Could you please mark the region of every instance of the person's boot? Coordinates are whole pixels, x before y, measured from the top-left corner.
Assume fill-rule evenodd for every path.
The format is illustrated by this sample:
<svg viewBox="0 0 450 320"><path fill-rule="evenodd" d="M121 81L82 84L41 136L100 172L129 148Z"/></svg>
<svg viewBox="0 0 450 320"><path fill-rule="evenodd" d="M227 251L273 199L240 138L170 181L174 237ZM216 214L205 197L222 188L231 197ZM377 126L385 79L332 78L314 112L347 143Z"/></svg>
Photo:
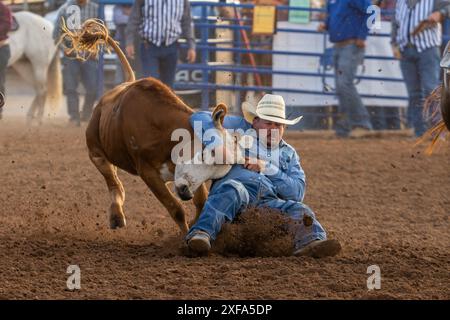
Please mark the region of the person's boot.
<svg viewBox="0 0 450 320"><path fill-rule="evenodd" d="M81 119L79 119L83 122L89 122L89 121L91 117L92 111L85 111L85 109L83 109L83 111L81 113Z"/></svg>
<svg viewBox="0 0 450 320"><path fill-rule="evenodd" d="M369 129L364 127L356 126L358 127L353 128L349 135L350 139L351 138L357 139L370 137L373 133L372 130Z"/></svg>
<svg viewBox="0 0 450 320"><path fill-rule="evenodd" d="M69 122L72 126L73 125L77 127L80 127L81 126L81 122L79 117L70 117Z"/></svg>
<svg viewBox="0 0 450 320"><path fill-rule="evenodd" d="M210 238L209 234L205 232L201 231L196 231L188 241L188 247L191 252L201 256L207 255L210 249L211 249Z"/></svg>
<svg viewBox="0 0 450 320"><path fill-rule="evenodd" d="M309 256L315 258L321 258L329 256L334 256L340 252L342 248L338 240L330 239L332 240L316 240L311 242L305 246L294 251L293 256Z"/></svg>

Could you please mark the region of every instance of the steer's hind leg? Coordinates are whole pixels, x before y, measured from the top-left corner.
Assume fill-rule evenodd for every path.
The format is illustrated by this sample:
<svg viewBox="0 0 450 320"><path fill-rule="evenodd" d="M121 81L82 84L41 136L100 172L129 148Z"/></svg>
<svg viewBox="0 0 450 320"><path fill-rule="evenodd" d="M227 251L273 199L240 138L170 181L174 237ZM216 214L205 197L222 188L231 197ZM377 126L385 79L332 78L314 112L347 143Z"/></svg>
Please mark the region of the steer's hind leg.
<svg viewBox="0 0 450 320"><path fill-rule="evenodd" d="M175 221L183 233L186 234L188 230L188 225L186 221L186 216L185 211L183 207L179 201L175 197L166 185L164 181L160 177L160 173L156 170L148 166L138 171L141 177L156 197L164 206L168 211L171 216Z"/></svg>
<svg viewBox="0 0 450 320"><path fill-rule="evenodd" d="M125 191L122 184L117 175L117 168L113 165L99 152L97 154L95 151L89 153L90 158L91 160L103 176L107 184L112 202L108 211L109 215L110 225L111 229L120 228L125 226L126 222L125 215L123 211L123 206L125 199Z"/></svg>

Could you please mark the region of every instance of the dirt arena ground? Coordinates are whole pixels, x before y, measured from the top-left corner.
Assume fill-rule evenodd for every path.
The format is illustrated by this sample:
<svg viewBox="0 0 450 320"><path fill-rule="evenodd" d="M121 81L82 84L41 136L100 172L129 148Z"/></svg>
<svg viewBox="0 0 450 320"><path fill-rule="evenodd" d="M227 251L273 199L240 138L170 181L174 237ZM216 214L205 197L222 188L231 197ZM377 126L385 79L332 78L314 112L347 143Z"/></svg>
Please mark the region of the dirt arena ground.
<svg viewBox="0 0 450 320"><path fill-rule="evenodd" d="M207 258L187 258L179 253L181 238L172 220L139 178L121 172L127 195L125 207L129 226L121 230L109 230L106 209L109 201L104 180L87 158L83 128L68 127L63 120L29 128L22 119L8 118L0 123L0 299L34 299L79 298L124 299L210 299L214 298L231 299L350 299L450 299L450 146L446 145L430 158L412 147L413 141L401 136L386 137L382 139L342 140L319 134L289 134L287 140L299 151L308 180L306 203L311 206L331 236L340 240L344 251L337 257L318 260L310 258L276 257L237 258L214 254ZM81 290L72 292L66 289L66 270L69 265L79 265L81 269ZM369 265L378 265L381 270L381 290L368 291L366 284ZM188 211L193 215L193 206L187 202Z"/></svg>

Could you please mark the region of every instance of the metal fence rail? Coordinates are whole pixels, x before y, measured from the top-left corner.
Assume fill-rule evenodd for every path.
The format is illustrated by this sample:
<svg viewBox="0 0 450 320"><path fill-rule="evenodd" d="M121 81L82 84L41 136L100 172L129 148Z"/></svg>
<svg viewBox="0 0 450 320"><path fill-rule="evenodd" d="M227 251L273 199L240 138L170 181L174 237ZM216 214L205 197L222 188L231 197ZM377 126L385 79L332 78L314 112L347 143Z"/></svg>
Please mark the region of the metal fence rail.
<svg viewBox="0 0 450 320"><path fill-rule="evenodd" d="M252 19L239 19L237 15L231 18L224 18L219 20L231 22L227 24L217 24L217 17L209 16L210 8L228 7L234 10L253 9L254 4L236 4L202 1L192 1L190 7L200 9L201 15L194 17L195 27L200 36L197 40L197 52L200 58L200 62L193 64L178 64L178 70L198 70L201 74L201 82L197 83L193 82L175 83L174 90L189 90L194 89L201 90L201 108L206 109L211 105L210 94L211 90L229 90L234 92L236 104L240 106L240 91L284 92L334 96L334 92L324 90L307 90L287 88L278 88L254 85L243 87L237 81L233 85L210 82L211 76L216 72L230 72L236 80L243 74L255 74L318 77L323 79L334 77L323 69L317 72L303 72L299 70L292 71L282 70L276 70L271 67L263 66L245 66L241 63L243 54L263 54L292 56L319 57L323 56L324 52L314 53L308 52L260 49L264 44L250 43L250 49L245 47L242 39L241 32L251 31L251 26L241 24L251 22ZM231 52L234 56L233 63L215 64L210 58L214 52ZM234 40L219 40L211 41L210 33L217 29L230 29L234 34ZM131 4L133 0L99 0L100 8L100 18L104 18L104 4ZM296 11L325 12L323 9L283 6L277 6L278 11ZM403 78L378 77L361 75L358 79L368 81L383 81L402 82ZM285 28L276 28L276 32L318 34L316 30ZM407 100L402 96L382 96L363 94L362 98L369 98L399 100ZM364 59L383 60L396 60L392 57L367 55ZM369 37L390 37L387 33L370 34ZM392 15L394 11L382 11L383 15ZM323 33L322 42L326 44L327 34ZM219 44L229 44L233 47L218 47ZM186 43L181 43L180 47L186 47ZM104 61L100 57L100 65ZM448 40L450 37L443 37ZM268 41L266 45L272 42ZM100 83L103 84L103 78Z"/></svg>
<svg viewBox="0 0 450 320"><path fill-rule="evenodd" d="M334 77L324 71L320 73L293 72L289 71L277 70L261 66L253 67L248 66L244 67L239 64L223 66L210 66L208 59L210 52L231 52L240 56L244 54L263 54L296 56L315 57L322 57L323 53L314 53L306 52L257 49L253 48L249 49L243 47L239 31L244 30L246 31L251 30L251 26L235 24L233 25L218 25L208 22L213 19L208 19L208 7L231 7L236 10L238 8L253 8L254 4L231 4L203 2L193 2L192 7L199 6L202 8L200 17L196 17L196 28L201 28L202 32L202 37L199 42L197 48L201 53L202 58L200 64L193 65L183 64L178 67L181 69L193 69L202 70L204 80L209 79L210 72L225 71L231 72L234 74L244 73L263 74L283 74L287 76L298 75L325 78ZM202 81L202 83L192 83L176 84L174 88L179 89L194 88L202 90L202 108L207 108L210 104L208 90L259 91L263 91L268 92L272 91L324 95L335 95L331 92L286 88L281 88L254 86L244 88L238 85L226 85ZM231 48L217 47L207 43L207 36L211 29L229 29L235 32L235 40L230 42L234 46ZM300 7L277 6L277 10L294 11L324 12L326 10ZM276 32L320 34L317 31L305 29L281 28L276 27ZM391 81L400 82L404 79L394 78L361 76L358 80L379 81ZM360 95L365 98L375 98L405 100L403 96L392 96ZM365 59L388 60L395 60L391 57L379 56L366 56ZM388 37L391 35L382 33L370 36L382 37ZM327 35L323 33L323 41L326 42ZM239 19L233 18L233 22L239 21ZM384 13L392 15L392 11Z"/></svg>

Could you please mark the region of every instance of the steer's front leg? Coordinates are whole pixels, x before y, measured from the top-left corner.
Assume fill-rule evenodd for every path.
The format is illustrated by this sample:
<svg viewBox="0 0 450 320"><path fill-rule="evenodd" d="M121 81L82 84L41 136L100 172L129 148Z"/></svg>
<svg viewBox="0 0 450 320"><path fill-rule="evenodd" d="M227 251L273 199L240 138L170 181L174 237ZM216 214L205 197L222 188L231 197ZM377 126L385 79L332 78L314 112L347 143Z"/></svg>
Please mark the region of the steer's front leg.
<svg viewBox="0 0 450 320"><path fill-rule="evenodd" d="M156 197L164 206L168 211L171 216L175 221L184 235L188 232L188 225L186 221L186 216L185 211L180 202L172 193L168 188L163 180L161 179L159 171L149 165L141 165L138 171L140 176Z"/></svg>

